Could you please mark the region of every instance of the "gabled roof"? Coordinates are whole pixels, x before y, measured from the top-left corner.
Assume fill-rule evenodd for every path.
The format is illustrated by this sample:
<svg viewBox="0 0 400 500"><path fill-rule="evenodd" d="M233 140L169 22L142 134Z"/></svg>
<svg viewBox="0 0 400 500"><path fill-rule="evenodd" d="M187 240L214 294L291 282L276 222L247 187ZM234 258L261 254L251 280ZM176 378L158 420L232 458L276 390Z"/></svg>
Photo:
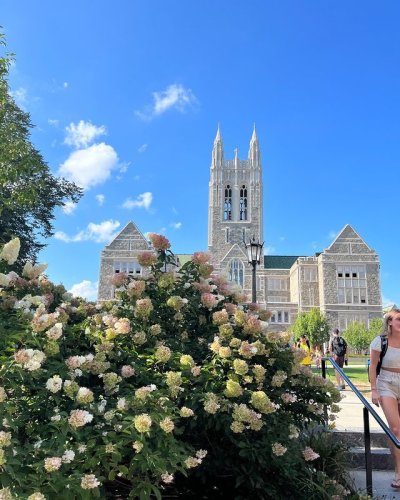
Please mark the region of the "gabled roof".
<svg viewBox="0 0 400 500"><path fill-rule="evenodd" d="M290 269L299 257L300 256L287 256L269 255L265 255L264 258L264 269Z"/></svg>

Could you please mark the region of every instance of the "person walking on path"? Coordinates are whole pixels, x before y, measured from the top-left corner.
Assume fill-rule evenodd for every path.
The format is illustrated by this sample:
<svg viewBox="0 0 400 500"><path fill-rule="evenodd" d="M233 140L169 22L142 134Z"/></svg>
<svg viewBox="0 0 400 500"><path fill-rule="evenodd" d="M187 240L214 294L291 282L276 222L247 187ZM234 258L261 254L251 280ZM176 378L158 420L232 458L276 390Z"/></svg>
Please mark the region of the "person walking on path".
<svg viewBox="0 0 400 500"><path fill-rule="evenodd" d="M330 341L329 350L333 354L333 358L340 368L343 368L346 354L347 352L347 344L344 338L339 335L339 329L335 329L334 332L333 337ZM337 385L338 390L345 390L345 384L343 379L335 369L335 374Z"/></svg>
<svg viewBox="0 0 400 500"><path fill-rule="evenodd" d="M369 372L372 396L372 402L377 406L381 406L386 418L389 427L398 439L400 439L400 324L400 309L394 308L385 315L384 330L382 334L374 338L370 346L370 363ZM400 490L400 450L390 442L392 456L394 460L395 470L395 476L391 484L393 488Z"/></svg>

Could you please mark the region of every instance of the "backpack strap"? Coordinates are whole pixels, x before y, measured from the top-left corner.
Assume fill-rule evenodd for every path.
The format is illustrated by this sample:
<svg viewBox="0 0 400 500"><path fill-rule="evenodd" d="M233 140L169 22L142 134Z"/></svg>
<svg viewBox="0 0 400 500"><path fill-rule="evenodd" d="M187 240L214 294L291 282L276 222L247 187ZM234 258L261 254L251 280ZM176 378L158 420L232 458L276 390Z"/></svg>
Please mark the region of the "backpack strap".
<svg viewBox="0 0 400 500"><path fill-rule="evenodd" d="M387 335L383 334L381 336L380 334L381 342L381 346L380 357L377 365L376 372L378 376L380 372L383 359L387 351L388 347L388 339Z"/></svg>

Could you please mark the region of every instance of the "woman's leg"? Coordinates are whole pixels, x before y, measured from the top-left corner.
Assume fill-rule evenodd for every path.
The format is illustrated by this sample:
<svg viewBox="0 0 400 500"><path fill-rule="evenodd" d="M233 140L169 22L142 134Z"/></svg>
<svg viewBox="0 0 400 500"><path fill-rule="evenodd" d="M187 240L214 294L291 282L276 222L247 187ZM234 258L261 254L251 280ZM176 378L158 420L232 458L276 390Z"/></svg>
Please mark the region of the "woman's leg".
<svg viewBox="0 0 400 500"><path fill-rule="evenodd" d="M390 429L397 438L400 439L400 419L399 406L398 401L394 398L387 396L382 396L380 399L380 403L386 418L388 425ZM394 446L392 442L390 441L391 452L394 460L395 470L395 478L400 480L400 449Z"/></svg>

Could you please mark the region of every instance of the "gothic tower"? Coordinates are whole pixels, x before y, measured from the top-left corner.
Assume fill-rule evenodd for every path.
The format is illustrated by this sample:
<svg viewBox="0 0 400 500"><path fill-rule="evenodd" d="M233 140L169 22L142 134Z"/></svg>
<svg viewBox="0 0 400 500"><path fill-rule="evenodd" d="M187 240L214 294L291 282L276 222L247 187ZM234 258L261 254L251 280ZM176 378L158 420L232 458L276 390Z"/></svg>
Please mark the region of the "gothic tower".
<svg viewBox="0 0 400 500"><path fill-rule="evenodd" d="M219 127L213 145L210 175L209 192L208 248L217 271L221 274L225 274L230 281L236 281L242 288L250 289L250 270L248 269L246 252L243 241L254 237L263 242L263 196L262 173L260 149L255 127L250 142L247 160L239 160L237 148L233 160L225 160L221 133Z"/></svg>

